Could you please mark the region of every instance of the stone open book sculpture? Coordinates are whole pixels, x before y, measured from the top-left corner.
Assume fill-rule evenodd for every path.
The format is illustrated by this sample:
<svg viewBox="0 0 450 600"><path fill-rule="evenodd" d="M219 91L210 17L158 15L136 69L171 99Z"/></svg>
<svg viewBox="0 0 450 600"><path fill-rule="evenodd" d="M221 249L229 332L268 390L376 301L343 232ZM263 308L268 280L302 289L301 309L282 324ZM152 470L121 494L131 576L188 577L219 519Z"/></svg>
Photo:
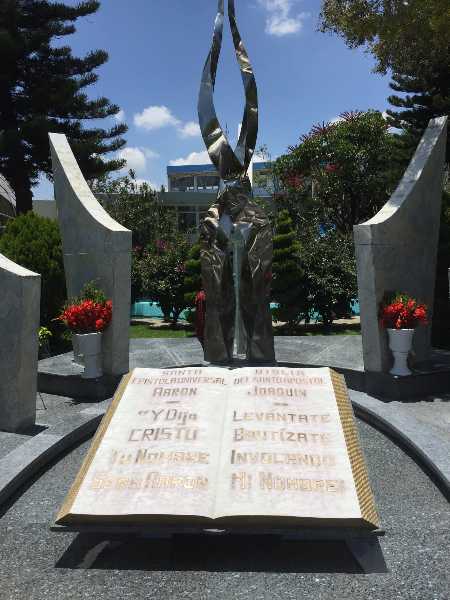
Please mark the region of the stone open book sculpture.
<svg viewBox="0 0 450 600"><path fill-rule="evenodd" d="M126 529L133 526L210 528L294 529L307 526L340 529L343 536L346 527L371 532L380 525L344 377L329 369L297 369L270 367L250 367L233 370L210 367L184 367L176 369L135 369L124 379L93 441L92 445L57 517L57 524L74 528L116 526Z"/></svg>
<svg viewBox="0 0 450 600"><path fill-rule="evenodd" d="M218 63L222 42L224 15L224 0L219 0L212 45L203 70L198 106L199 121L202 134L208 153L224 184L214 205L209 209L201 227L201 263L203 287L206 293L206 315L204 340L205 360L215 363L227 363L233 361L233 347L235 334L236 310L242 320L246 358L252 362L273 362L275 358L269 298L270 294L272 259L272 234L270 224L262 208L252 201L251 185L247 173L255 149L258 127L258 104L255 77L236 23L234 0L228 0L228 14L236 55L243 79L246 101L239 139L233 151L216 115L213 98ZM233 281L233 269L230 251L232 240L242 246L242 258L236 273L240 281ZM235 284L240 291L237 295L234 290Z"/></svg>

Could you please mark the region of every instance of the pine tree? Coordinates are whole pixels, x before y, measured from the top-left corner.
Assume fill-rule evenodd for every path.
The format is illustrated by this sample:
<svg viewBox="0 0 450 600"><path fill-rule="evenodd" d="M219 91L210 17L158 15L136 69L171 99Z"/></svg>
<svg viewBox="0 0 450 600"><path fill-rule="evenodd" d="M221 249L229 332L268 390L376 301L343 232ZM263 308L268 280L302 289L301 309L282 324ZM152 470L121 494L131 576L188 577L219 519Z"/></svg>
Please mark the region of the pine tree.
<svg viewBox="0 0 450 600"><path fill-rule="evenodd" d="M302 298L303 281L302 283L303 271L300 262L300 254L301 248L288 210L281 210L277 215L273 240L273 259L272 300L280 305L275 312L276 320L288 322L288 329L292 331L294 326L302 316L303 305Z"/></svg>
<svg viewBox="0 0 450 600"><path fill-rule="evenodd" d="M430 65L429 70L425 72L421 69L422 74L402 74L394 72L390 86L392 90L405 94L402 96L392 95L387 99L391 105L401 110L388 110L389 123L392 127L402 130L402 134L397 136L399 154L398 158L404 163L408 162L414 152L421 137L427 126L430 119L450 114L450 51L447 57L443 56L439 64ZM447 140L446 162L450 162L450 135Z"/></svg>
<svg viewBox="0 0 450 600"><path fill-rule="evenodd" d="M100 119L117 114L120 108L104 97L90 100L84 89L98 80L95 70L107 61L108 54L101 50L91 52L82 58L74 57L69 46L55 46L55 40L74 33L76 19L96 13L101 3L93 0L83 1L74 6L42 0L2 0L0 4L0 53L2 64L0 72L0 171L8 179L15 191L18 211L22 213L32 209L32 187L36 185L39 173L44 173L50 177L52 173L47 132L59 132L67 135L86 179L94 179L123 166L123 161L115 159L109 160L102 158L105 154L119 150L126 142L121 137L127 130L126 124L119 124L108 129L83 127L83 119Z"/></svg>

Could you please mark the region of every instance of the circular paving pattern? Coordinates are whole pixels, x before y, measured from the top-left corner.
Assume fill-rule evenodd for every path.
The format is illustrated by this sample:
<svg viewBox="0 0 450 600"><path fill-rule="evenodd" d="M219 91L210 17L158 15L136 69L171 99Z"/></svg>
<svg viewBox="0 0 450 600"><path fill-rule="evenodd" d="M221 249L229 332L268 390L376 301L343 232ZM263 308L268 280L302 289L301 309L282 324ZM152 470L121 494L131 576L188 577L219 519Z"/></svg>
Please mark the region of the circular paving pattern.
<svg viewBox="0 0 450 600"><path fill-rule="evenodd" d="M103 536L51 532L48 528L76 474L90 442L86 442L65 456L40 476L0 517L0 596L2 600L81 599L141 599L289 599L382 600L448 600L449 574L450 521L447 501L414 461L386 437L366 424L357 421L383 528L387 531L381 543L387 567L387 573L364 574L342 542L282 542L271 537L202 538L186 536L167 541L126 538L108 540Z"/></svg>

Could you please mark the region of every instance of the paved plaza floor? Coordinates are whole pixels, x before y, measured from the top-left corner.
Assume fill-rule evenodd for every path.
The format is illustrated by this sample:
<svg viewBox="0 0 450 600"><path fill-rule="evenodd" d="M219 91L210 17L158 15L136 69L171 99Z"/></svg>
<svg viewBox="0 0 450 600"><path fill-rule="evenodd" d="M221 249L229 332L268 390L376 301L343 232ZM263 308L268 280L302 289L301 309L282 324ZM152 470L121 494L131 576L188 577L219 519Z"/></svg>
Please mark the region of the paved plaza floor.
<svg viewBox="0 0 450 600"><path fill-rule="evenodd" d="M280 542L279 538L243 536L232 538L208 538L197 536L179 536L170 541L107 537L97 534L54 533L50 526L77 472L90 444L90 439L70 448L27 481L0 509L0 600L145 598L166 599L296 599L300 598L345 600L350 599L447 600L450 583L448 549L450 545L450 518L447 500L424 469L399 445L365 422L358 420L358 427L385 536L380 539L385 565L380 572L365 574L343 542ZM315 337L302 339L300 344L293 337L277 341L278 360L295 362L308 351L310 359L345 367L350 360L359 369L360 336L335 336L323 341ZM408 402L382 402L391 417L406 417L409 424L415 420L429 439L443 447L449 441L450 404L447 395ZM200 362L201 350L196 340L134 340L131 355L131 364L164 367ZM99 403L43 394L37 397L38 423L51 429L86 413L100 414L108 407L109 399ZM39 433L39 427L25 435L0 433L0 460L6 461ZM351 392L352 400L361 403L378 401L358 392Z"/></svg>
<svg viewBox="0 0 450 600"><path fill-rule="evenodd" d="M387 573L364 574L342 542L279 542L275 539L243 537L228 541L223 538L205 539L196 536L172 541L136 540L132 538L109 539L99 535L81 535L51 532L49 528L90 444L86 442L68 454L35 480L4 512L0 520L0 575L2 600L87 599L219 599L260 600L289 599L382 600L447 600L449 586L448 549L450 545L450 520L447 502L427 476L401 449L367 424L359 422L359 429L382 525L387 533L381 541Z"/></svg>

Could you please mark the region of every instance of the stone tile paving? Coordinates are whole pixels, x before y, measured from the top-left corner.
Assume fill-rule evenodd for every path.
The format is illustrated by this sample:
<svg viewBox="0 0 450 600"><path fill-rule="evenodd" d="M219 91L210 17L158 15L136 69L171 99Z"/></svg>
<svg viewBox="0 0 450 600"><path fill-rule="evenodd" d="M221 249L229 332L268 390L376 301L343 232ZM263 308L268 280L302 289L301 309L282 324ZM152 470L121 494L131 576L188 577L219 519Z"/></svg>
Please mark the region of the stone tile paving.
<svg viewBox="0 0 450 600"><path fill-rule="evenodd" d="M30 440L32 436L38 434L45 428L59 422L64 419L66 415L73 415L89 407L94 406L106 410L109 400L99 403L90 401L86 402L66 397L41 393L36 395L36 420L37 426L28 432L19 434L0 431L0 460L22 444Z"/></svg>
<svg viewBox="0 0 450 600"><path fill-rule="evenodd" d="M171 542L124 539L107 544L101 536L51 533L48 527L73 480L88 447L85 443L58 462L31 485L0 518L0 596L2 600L83 599L193 599L286 600L304 598L315 600L447 600L450 585L448 555L450 543L450 518L447 502L421 469L392 442L366 424L358 422L360 433L381 518L387 536L380 541L389 572L364 575L342 543L278 543L274 540L245 538L226 543L223 538L207 541L193 538Z"/></svg>
<svg viewBox="0 0 450 600"><path fill-rule="evenodd" d="M405 412L430 428L430 435L434 433L450 442L450 396L442 396L440 397L430 397L413 402L413 401L405 403L399 402L391 402L392 410Z"/></svg>
<svg viewBox="0 0 450 600"><path fill-rule="evenodd" d="M8 454L23 443L29 439L30 435L12 433L4 432L0 431L0 459Z"/></svg>
<svg viewBox="0 0 450 600"><path fill-rule="evenodd" d="M284 362L300 362L304 364L319 365L325 365L348 368L363 371L361 335L340 335L338 336L285 336L275 337L275 345L277 360ZM203 352L200 344L196 338L162 338L158 339L130 339L130 368L139 367L163 367L174 366L178 364L200 364L203 360ZM81 368L72 362L72 352L39 361L39 371L48 373L73 374L79 374Z"/></svg>

